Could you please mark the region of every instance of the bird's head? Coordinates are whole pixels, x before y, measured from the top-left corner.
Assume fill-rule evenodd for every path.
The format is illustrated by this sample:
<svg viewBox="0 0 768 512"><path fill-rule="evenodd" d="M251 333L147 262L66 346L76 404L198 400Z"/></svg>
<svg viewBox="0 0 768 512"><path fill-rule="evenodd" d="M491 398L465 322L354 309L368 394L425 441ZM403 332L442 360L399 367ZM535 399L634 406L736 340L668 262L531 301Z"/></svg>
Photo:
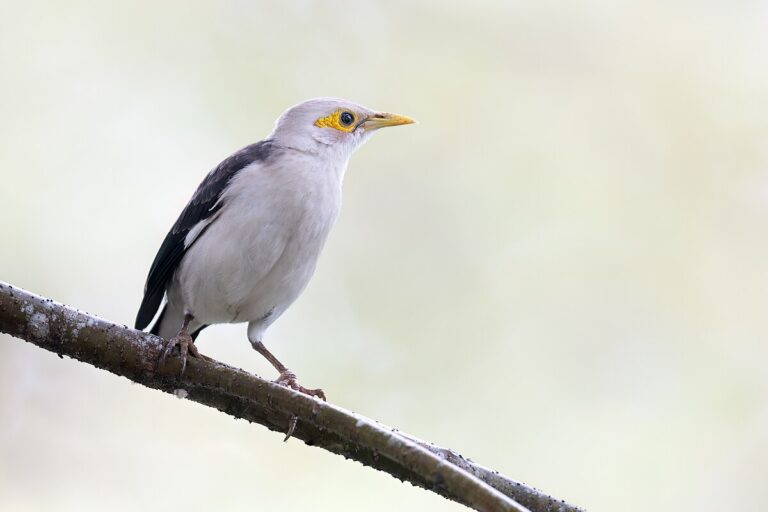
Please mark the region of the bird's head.
<svg viewBox="0 0 768 512"><path fill-rule="evenodd" d="M400 115L375 111L342 99L332 98L316 98L302 102L286 110L278 119L270 138L282 146L305 151L322 153L329 152L347 156L370 137L378 128L415 123L413 119Z"/></svg>

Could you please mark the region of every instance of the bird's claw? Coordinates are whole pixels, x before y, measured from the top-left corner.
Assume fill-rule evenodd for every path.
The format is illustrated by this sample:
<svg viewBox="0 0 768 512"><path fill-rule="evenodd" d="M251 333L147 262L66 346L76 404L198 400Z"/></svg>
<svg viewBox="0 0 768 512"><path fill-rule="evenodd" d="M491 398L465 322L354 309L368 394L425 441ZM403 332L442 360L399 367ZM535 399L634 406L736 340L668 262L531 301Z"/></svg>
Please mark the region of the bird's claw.
<svg viewBox="0 0 768 512"><path fill-rule="evenodd" d="M289 419L287 432L286 433L284 440L284 442L287 442L290 437L292 436L295 431L298 421L298 417L295 415L291 415Z"/></svg>
<svg viewBox="0 0 768 512"><path fill-rule="evenodd" d="M200 357L199 351L194 344L194 342L189 334L182 332L168 340L159 360L158 366L163 366L167 358L178 344L180 350L181 366L179 377L182 377L186 368L188 354L194 357Z"/></svg>
<svg viewBox="0 0 768 512"><path fill-rule="evenodd" d="M312 389L306 388L298 384L296 376L293 372L287 370L280 373L279 377L274 382L310 396L317 397L326 402L326 397L324 391L321 389Z"/></svg>

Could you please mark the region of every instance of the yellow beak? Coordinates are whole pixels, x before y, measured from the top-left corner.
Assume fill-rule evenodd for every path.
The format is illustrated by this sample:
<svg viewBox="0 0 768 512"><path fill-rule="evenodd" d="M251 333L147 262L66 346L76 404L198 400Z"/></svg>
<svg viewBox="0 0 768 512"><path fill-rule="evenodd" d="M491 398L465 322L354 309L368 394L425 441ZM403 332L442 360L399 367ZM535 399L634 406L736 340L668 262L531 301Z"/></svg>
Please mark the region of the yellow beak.
<svg viewBox="0 0 768 512"><path fill-rule="evenodd" d="M380 112L370 115L364 122L362 127L366 130L373 130L385 127L412 124L416 123L416 121L409 117L397 114Z"/></svg>

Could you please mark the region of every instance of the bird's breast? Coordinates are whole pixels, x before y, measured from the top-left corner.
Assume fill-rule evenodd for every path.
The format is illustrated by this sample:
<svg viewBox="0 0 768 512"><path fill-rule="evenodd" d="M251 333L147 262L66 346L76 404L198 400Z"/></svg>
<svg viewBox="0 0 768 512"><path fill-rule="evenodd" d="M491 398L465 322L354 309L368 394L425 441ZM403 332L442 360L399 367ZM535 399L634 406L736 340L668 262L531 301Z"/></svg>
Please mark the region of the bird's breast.
<svg viewBox="0 0 768 512"><path fill-rule="evenodd" d="M207 323L254 321L263 318L273 321L297 298L311 277L328 234L338 214L341 200L341 184L324 169L284 169L275 167L250 169L236 177L223 196L224 204L217 218L190 248L183 259L177 280L184 301L196 317Z"/></svg>

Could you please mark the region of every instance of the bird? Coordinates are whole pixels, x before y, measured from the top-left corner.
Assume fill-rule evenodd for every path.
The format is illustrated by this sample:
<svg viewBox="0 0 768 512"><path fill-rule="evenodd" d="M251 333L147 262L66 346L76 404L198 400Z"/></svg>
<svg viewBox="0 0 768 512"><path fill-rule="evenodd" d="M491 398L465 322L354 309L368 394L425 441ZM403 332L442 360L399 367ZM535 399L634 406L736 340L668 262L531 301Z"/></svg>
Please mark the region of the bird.
<svg viewBox="0 0 768 512"><path fill-rule="evenodd" d="M149 270L135 324L135 329L144 330L155 320L149 332L166 340L158 361L161 366L177 346L181 362L180 379L184 374L188 356L201 357L194 341L202 330L214 324L247 323L247 337L252 347L272 364L279 374L274 382L311 396L326 400L324 390L302 387L294 374L267 349L263 341L267 329L298 298L312 277L321 251L340 210L343 180L351 154L381 128L416 123L411 117L376 111L343 99L323 97L306 100L289 108L278 117L271 132L265 139L242 148L221 162L206 175L162 242Z"/></svg>

